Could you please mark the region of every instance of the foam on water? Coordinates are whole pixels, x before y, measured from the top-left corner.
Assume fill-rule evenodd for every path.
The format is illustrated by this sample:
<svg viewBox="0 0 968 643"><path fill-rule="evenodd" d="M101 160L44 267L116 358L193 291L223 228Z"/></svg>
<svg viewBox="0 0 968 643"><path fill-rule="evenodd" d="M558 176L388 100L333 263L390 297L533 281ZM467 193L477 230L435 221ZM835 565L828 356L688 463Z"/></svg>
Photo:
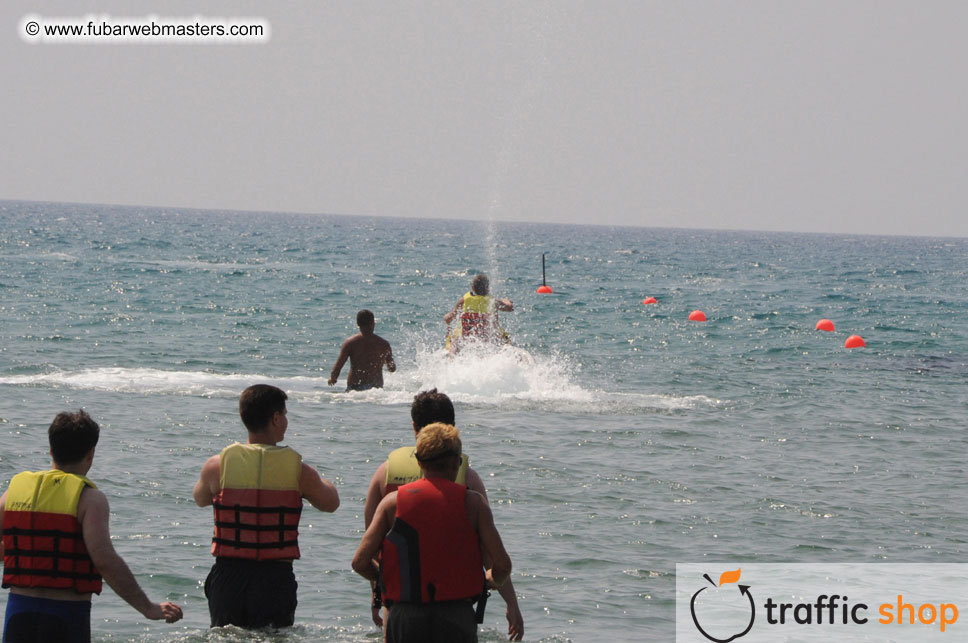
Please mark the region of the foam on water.
<svg viewBox="0 0 968 643"><path fill-rule="evenodd" d="M561 355L535 357L522 349L508 346L496 350L472 348L455 357L441 350L418 352L414 369L405 369L385 376L385 389L343 392L341 381L336 387L329 387L326 377L277 377L256 373L223 374L200 371L178 371L147 368L102 367L72 371L59 370L36 374L0 376L0 385L59 388L147 395L166 395L219 398L234 398L246 387L259 382L271 383L285 389L293 401L307 403L359 403L393 405L409 405L417 392L434 388L445 391L455 402L479 407L496 406L504 410L534 409L550 412L586 414L634 414L646 412L671 412L699 407L717 407L723 402L703 395L682 396L665 394L623 393L586 389L575 383L578 368Z"/></svg>

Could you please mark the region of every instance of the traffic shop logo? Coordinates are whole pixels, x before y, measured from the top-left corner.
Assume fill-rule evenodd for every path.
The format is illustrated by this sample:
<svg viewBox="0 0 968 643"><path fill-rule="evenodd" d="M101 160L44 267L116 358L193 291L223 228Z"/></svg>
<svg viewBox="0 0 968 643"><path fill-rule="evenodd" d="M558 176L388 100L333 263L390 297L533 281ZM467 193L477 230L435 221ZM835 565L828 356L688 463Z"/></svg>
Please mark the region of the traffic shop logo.
<svg viewBox="0 0 968 643"><path fill-rule="evenodd" d="M712 581L708 574L702 574L709 584L703 586L693 594L690 603L690 610L693 622L698 631L707 639L716 643L729 643L748 634L755 623L755 603L749 585L739 584L741 569L721 573L718 585ZM721 610L727 610L730 614L729 622L740 631L732 634L731 631L721 632L714 627L712 618L703 616L703 606L714 604ZM697 610L697 599L700 603Z"/></svg>

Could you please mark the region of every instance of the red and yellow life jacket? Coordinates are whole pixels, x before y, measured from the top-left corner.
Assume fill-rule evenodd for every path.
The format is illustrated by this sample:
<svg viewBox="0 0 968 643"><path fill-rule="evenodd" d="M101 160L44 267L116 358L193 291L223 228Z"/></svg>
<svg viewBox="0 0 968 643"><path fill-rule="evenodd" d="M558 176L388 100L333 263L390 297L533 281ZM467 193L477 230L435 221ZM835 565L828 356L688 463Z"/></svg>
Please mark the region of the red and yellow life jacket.
<svg viewBox="0 0 968 643"><path fill-rule="evenodd" d="M401 486L415 481L422 478L422 473L415 455L416 447L401 447L390 453L386 461L385 476L385 482L386 494L396 490ZM469 457L466 453L461 455L462 459L456 482L460 484L466 485L467 470L469 466Z"/></svg>
<svg viewBox="0 0 968 643"><path fill-rule="evenodd" d="M425 603L478 598L483 592L485 579L478 535L467 518L465 504L466 486L438 478L430 478L407 484L397 489L397 507L394 525L387 534L382 546L381 583L383 596L388 605L398 602Z"/></svg>
<svg viewBox="0 0 968 643"><path fill-rule="evenodd" d="M496 334L497 326L497 315L494 300L490 295L475 295L469 292L464 295L461 316L461 333L464 338L471 337L490 339Z"/></svg>
<svg viewBox="0 0 968 643"><path fill-rule="evenodd" d="M102 579L87 551L77 513L80 496L86 486L97 488L87 477L56 470L39 472L23 472L14 476L8 488L2 525L4 567L2 581L2 587L72 589L79 593L101 593Z"/></svg>
<svg viewBox="0 0 968 643"><path fill-rule="evenodd" d="M225 448L220 455L220 491L213 500L215 523L212 551L213 556L261 560L299 559L298 526L303 505L299 485L302 462L300 454L288 447L237 443Z"/></svg>

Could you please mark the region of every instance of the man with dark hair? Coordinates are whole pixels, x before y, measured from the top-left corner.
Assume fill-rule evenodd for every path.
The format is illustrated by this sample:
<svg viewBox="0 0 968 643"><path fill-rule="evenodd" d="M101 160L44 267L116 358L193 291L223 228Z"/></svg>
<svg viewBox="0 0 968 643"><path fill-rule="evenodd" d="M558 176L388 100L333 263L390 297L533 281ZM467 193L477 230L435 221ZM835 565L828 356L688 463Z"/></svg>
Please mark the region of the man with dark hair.
<svg viewBox="0 0 968 643"><path fill-rule="evenodd" d="M386 461L379 466L371 479L366 496L364 512L365 526L369 526L382 499L403 485L413 482L421 477L422 473L416 455L416 446L398 448L390 453ZM453 404L448 396L435 388L416 394L411 407L412 425L415 437L419 439L422 429L432 423L455 424L455 412ZM524 632L524 624L513 584L510 579L499 590L507 606L506 615L509 626L509 637L513 640L522 640ZM469 456L462 454L455 481L480 494L487 502L487 492L482 479L476 471L469 467ZM381 617L381 602L374 583L373 590L372 617L375 624L382 626L385 620Z"/></svg>
<svg viewBox="0 0 968 643"><path fill-rule="evenodd" d="M231 625L248 628L289 626L293 624L297 600L297 586L292 566L293 560L299 558L298 529L304 498L320 511L333 512L340 506L337 489L289 447L276 445L284 439L288 424L285 392L274 386L259 384L247 388L240 397L239 412L248 432L247 444L234 443L206 462L192 494L198 506L213 506L215 523L212 552L216 560L205 582L212 627Z"/></svg>
<svg viewBox="0 0 968 643"><path fill-rule="evenodd" d="M372 582L379 582L389 611L386 630L386 642L468 643L477 641L477 620L471 603L482 598L485 588L499 588L508 581L512 565L494 522L492 513L484 496L454 481L462 464L460 435L454 426L434 422L419 433L415 452L423 477L390 493L381 500L353 558L352 569ZM375 560L380 551L380 562Z"/></svg>
<svg viewBox="0 0 968 643"><path fill-rule="evenodd" d="M267 426L277 413L286 414L286 401L288 397L284 391L272 385L257 384L244 390L239 399L239 411L242 422L249 432L258 432Z"/></svg>
<svg viewBox="0 0 968 643"><path fill-rule="evenodd" d="M421 392L414 397L411 407L411 417L416 436L420 429L432 423L438 422L455 425L455 412L453 404L448 396L435 388L430 390Z"/></svg>
<svg viewBox="0 0 968 643"><path fill-rule="evenodd" d="M375 318L371 311L364 309L357 313L357 322L360 332L344 341L328 382L330 386L335 385L341 370L346 361L350 359L350 370L347 379L347 391L360 391L383 387L383 368L385 364L389 372L395 372L396 368L390 344L381 337L375 334Z"/></svg>
<svg viewBox="0 0 968 643"><path fill-rule="evenodd" d="M513 311L513 304L508 298L496 299L489 294L489 278L483 274L477 274L472 281L471 288L443 318L448 327L459 314L460 324L449 330L446 341L446 347L452 353L458 352L462 344L468 340L489 343L506 344L510 343L510 338L498 321L498 311Z"/></svg>
<svg viewBox="0 0 968 643"><path fill-rule="evenodd" d="M13 643L90 642L90 617L92 593L101 593L103 579L123 599L148 619L175 622L182 618L182 609L172 602L152 603L144 593L125 562L116 552L111 542L109 527L110 512L107 498L86 476L92 466L100 427L85 411L59 413L49 427L48 434L52 462L50 471L23 472L14 476L7 491L0 497L0 551L4 555L3 587L10 587L2 641Z"/></svg>

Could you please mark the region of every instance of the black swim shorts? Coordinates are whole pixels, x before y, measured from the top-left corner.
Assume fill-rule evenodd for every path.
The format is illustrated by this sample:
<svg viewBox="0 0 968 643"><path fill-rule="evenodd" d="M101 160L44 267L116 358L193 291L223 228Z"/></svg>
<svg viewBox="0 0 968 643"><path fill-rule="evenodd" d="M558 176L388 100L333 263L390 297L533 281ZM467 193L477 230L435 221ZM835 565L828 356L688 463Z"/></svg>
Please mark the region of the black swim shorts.
<svg viewBox="0 0 968 643"><path fill-rule="evenodd" d="M204 588L208 601L212 627L234 625L245 628L284 627L293 625L297 601L297 586L291 562L257 561L218 557L206 580Z"/></svg>
<svg viewBox="0 0 968 643"><path fill-rule="evenodd" d="M386 631L386 643L405 643L415 641L423 643L477 643L477 627L475 611L470 601L463 600L424 604L396 603L390 608Z"/></svg>

